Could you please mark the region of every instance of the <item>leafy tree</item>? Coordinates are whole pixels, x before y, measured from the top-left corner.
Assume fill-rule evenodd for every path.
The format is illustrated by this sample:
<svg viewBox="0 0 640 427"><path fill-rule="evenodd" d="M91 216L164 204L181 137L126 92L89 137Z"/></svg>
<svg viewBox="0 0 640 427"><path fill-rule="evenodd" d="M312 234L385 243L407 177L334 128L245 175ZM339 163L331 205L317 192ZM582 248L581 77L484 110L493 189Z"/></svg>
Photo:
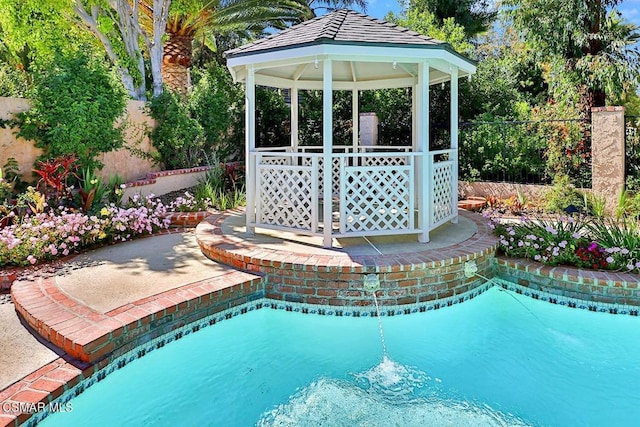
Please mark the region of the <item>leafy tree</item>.
<svg viewBox="0 0 640 427"><path fill-rule="evenodd" d="M447 19L451 19L463 28L465 36L469 37L486 32L497 15L497 11L492 6L492 2L485 0L410 0L408 10L413 11L418 13L427 12L433 15L437 25L443 25Z"/></svg>
<svg viewBox="0 0 640 427"><path fill-rule="evenodd" d="M72 24L67 18L71 11L68 3L64 0L50 0L46 1L36 0L0 0L0 24L3 50L13 56L13 60L21 62L26 70L28 66L28 62L37 59L41 63L52 61L57 55L70 55L81 50L81 46L86 45L82 49L86 51L87 39L81 31Z"/></svg>
<svg viewBox="0 0 640 427"><path fill-rule="evenodd" d="M367 6L367 0L307 0L308 7L313 11L314 15L317 15L317 11L323 10L324 11L329 11L346 8L351 9L356 7L366 12Z"/></svg>
<svg viewBox="0 0 640 427"><path fill-rule="evenodd" d="M607 92L623 93L629 86L635 86L640 69L640 48L637 43L640 38L637 26L623 22L615 8L621 0L505 0L508 15L512 18L514 27L522 33L524 38L538 54L538 61L549 63L549 76L556 94L572 92L577 94L580 113L583 120L590 121L592 107L605 105ZM569 87L577 90L568 91Z"/></svg>
<svg viewBox="0 0 640 427"><path fill-rule="evenodd" d="M107 56L118 72L125 88L133 99L146 100L145 63L145 52L149 58L154 97L163 91L161 74L163 41L171 0L151 0L139 1L117 0L73 0L73 9L81 26L92 32L102 45ZM145 17L148 25L143 25Z"/></svg>
<svg viewBox="0 0 640 427"><path fill-rule="evenodd" d="M386 18L388 21L412 30L429 37L449 43L455 50L463 54L472 54L474 45L470 44L462 26L456 23L455 18L446 18L439 21L434 13L428 10L422 10L418 8L410 8L401 15L396 15L392 13L388 14Z"/></svg>
<svg viewBox="0 0 640 427"><path fill-rule="evenodd" d="M37 146L43 149L45 157L50 158L70 154L75 154L82 166L92 169L101 166L95 159L96 155L119 148L123 143L122 127L114 124L122 115L126 106L126 99L121 87L100 62L89 59L86 55L76 54L73 58L59 57L45 68L39 69L32 98L32 108L18 115L17 120L20 130L18 135L35 141Z"/></svg>

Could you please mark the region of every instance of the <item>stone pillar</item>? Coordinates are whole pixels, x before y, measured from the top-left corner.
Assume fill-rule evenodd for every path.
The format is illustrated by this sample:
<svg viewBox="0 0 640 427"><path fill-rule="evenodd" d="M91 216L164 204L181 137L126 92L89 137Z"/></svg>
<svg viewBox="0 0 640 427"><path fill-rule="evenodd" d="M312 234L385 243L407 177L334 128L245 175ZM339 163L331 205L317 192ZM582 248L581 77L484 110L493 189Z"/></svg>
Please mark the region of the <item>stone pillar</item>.
<svg viewBox="0 0 640 427"><path fill-rule="evenodd" d="M378 126L379 120L376 113L371 112L369 113L360 113L359 115L360 145L364 147L371 146L376 146L378 142Z"/></svg>
<svg viewBox="0 0 640 427"><path fill-rule="evenodd" d="M618 106L610 106L606 107L592 107L592 190L595 195L606 198L608 212L614 211L617 205L619 194L624 189L625 181L625 132L624 107Z"/></svg>

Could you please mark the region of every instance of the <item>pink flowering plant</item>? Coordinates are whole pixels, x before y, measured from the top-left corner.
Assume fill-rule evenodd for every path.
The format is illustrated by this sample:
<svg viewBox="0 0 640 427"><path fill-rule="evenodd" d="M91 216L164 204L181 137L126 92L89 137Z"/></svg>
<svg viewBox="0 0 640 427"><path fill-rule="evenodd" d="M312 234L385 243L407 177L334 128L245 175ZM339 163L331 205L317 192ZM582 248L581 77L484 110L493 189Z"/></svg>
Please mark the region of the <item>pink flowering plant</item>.
<svg viewBox="0 0 640 427"><path fill-rule="evenodd" d="M208 209L213 206L211 199L207 197L201 198L197 198L189 192L185 192L183 196L178 197L167 206L167 209L172 212L193 212L204 211Z"/></svg>
<svg viewBox="0 0 640 427"><path fill-rule="evenodd" d="M632 272L640 272L640 234L637 226L616 223L612 221L607 222L582 216L560 218L552 220L530 219L523 217L517 222L503 222L491 214L487 214L491 219L490 224L499 240L497 249L506 256L533 260L548 265L569 265L581 268L598 269L609 269Z"/></svg>
<svg viewBox="0 0 640 427"><path fill-rule="evenodd" d="M166 207L151 195L145 198L137 196L125 207L119 207L114 204L104 207L99 214L94 215L78 212L73 212L64 207L46 209L45 211L36 213L30 212L22 218L13 213L14 220L11 225L0 229L0 266L34 264L40 261L68 255L95 244L129 240L137 235L148 234L158 230L168 228L170 220L166 216Z"/></svg>

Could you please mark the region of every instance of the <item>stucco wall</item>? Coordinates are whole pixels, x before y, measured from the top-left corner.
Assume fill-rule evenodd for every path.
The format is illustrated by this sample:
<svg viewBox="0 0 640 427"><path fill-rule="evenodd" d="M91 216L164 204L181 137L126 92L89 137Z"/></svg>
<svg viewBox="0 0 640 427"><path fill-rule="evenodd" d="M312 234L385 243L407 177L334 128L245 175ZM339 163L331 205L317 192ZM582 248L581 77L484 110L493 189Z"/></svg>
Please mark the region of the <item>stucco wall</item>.
<svg viewBox="0 0 640 427"><path fill-rule="evenodd" d="M125 136L125 147L116 151L102 154L98 159L104 164L104 168L99 172L100 176L107 178L117 173L125 181L132 181L145 177L147 173L160 170L159 166L155 166L148 160L135 156L131 149L144 152L149 152L153 150L146 131L155 124L144 112L144 102L129 100L127 106L127 112L123 120L128 121ZM17 128L0 128L0 167L6 163L7 159L13 157L18 161L24 181L33 181L31 172L34 163L42 151L34 146L33 142L15 136ZM14 114L28 110L30 106L29 100L20 98L0 97L0 118L6 120L12 118Z"/></svg>
<svg viewBox="0 0 640 427"><path fill-rule="evenodd" d="M35 159L42 153L41 149L35 147L33 143L22 138L18 138L14 135L19 129L10 127L4 128L0 127L0 167L5 164L8 159L12 157L16 159L20 167L20 171L24 180L29 181L33 179L31 172ZM0 97L0 119L5 120L11 119L14 114L28 110L30 106L29 100L18 98L14 98Z"/></svg>
<svg viewBox="0 0 640 427"><path fill-rule="evenodd" d="M624 107L612 106L608 107L592 107L592 186L594 193L603 198L607 201L607 208L610 213L614 212L618 202L618 198L625 185L625 128Z"/></svg>
<svg viewBox="0 0 640 427"><path fill-rule="evenodd" d="M123 195L123 201L129 200L135 194L146 196L150 194L157 196L163 195L171 192L188 188L197 185L200 181L205 179L209 167L205 166L191 168L156 172L150 173L143 179L138 180L126 183L126 188Z"/></svg>
<svg viewBox="0 0 640 427"><path fill-rule="evenodd" d="M459 181L458 186L460 197L465 198L472 196L484 197L489 196L493 196L504 199L517 194L519 192L530 199L538 199L551 187L542 185L505 183L503 182L496 183L492 182L473 182Z"/></svg>

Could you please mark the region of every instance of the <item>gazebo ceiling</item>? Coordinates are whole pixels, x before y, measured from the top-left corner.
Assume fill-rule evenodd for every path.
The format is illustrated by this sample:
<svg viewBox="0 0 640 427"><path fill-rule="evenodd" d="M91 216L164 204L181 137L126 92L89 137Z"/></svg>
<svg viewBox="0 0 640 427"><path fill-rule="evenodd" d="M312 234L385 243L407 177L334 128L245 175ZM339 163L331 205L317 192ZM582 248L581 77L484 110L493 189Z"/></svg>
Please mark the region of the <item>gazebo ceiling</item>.
<svg viewBox="0 0 640 427"><path fill-rule="evenodd" d="M338 10L286 29L279 33L226 52L228 67L236 81L244 81L248 67L254 67L256 83L276 87L292 87L295 81L295 86L302 89L321 89L323 77L322 60L332 59L333 89L368 89L412 86L417 81L418 63L428 61L430 69L430 84L449 81L452 67L458 67L458 77L464 77L475 72L475 63L454 51L448 44L419 34L396 25L349 10Z"/></svg>

